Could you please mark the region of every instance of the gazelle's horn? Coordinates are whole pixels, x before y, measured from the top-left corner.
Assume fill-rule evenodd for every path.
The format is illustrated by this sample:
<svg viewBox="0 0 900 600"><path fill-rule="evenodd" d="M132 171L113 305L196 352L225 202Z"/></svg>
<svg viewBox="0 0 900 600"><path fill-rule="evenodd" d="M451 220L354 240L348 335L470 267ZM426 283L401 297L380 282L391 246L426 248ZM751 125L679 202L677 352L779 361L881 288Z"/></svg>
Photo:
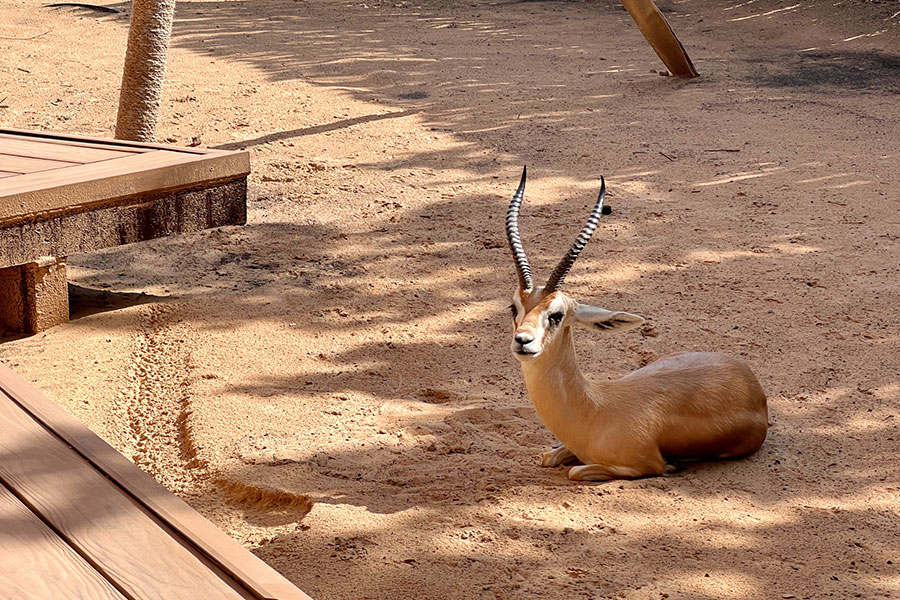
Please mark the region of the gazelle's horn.
<svg viewBox="0 0 900 600"><path fill-rule="evenodd" d="M596 228L600 219L606 190L605 181L601 176L601 187L597 201L592 211L580 233L571 247L551 274L546 284L544 292L549 294L559 288L582 250L590 239Z"/></svg>
<svg viewBox="0 0 900 600"><path fill-rule="evenodd" d="M518 188L509 205L506 218L506 232L515 263L520 287L523 291L533 289L533 283L531 271L525 251L520 236L518 223L519 211L523 198L526 181L526 168L523 167L522 177Z"/></svg>

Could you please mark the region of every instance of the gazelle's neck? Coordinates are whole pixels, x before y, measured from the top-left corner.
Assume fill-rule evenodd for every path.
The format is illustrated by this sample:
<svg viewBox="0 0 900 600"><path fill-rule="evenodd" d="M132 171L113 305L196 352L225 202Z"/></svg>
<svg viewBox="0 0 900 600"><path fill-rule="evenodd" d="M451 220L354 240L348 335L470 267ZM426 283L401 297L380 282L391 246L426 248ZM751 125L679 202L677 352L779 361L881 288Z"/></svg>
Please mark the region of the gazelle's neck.
<svg viewBox="0 0 900 600"><path fill-rule="evenodd" d="M521 363L528 393L541 419L559 439L564 440L567 430L582 417L587 418L590 413L590 407L601 399L596 396L599 392L587 379L578 367L572 331L569 326L559 337L551 347L547 348L535 359Z"/></svg>

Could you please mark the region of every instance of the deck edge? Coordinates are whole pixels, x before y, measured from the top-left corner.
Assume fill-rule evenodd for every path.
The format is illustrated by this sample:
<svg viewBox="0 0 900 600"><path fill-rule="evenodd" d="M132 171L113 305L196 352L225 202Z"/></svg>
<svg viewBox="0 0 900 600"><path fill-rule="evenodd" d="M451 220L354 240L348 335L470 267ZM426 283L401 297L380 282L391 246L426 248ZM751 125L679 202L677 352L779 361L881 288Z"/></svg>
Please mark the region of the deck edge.
<svg viewBox="0 0 900 600"><path fill-rule="evenodd" d="M4 364L0 363L0 388L33 419L55 434L98 471L106 476L126 494L181 536L190 545L261 600L312 600L304 592L213 524L182 500L140 469L74 417L69 414Z"/></svg>
<svg viewBox="0 0 900 600"><path fill-rule="evenodd" d="M153 193L160 196L204 184L248 177L250 172L249 152L181 156L173 152L157 151L153 157L142 154L59 169L54 175L59 181L46 183L47 172L19 175L13 184L0 191L0 204L5 205L0 214L0 227L20 222L39 220L44 215L56 212L76 212L88 210L95 206L109 204L136 196Z"/></svg>

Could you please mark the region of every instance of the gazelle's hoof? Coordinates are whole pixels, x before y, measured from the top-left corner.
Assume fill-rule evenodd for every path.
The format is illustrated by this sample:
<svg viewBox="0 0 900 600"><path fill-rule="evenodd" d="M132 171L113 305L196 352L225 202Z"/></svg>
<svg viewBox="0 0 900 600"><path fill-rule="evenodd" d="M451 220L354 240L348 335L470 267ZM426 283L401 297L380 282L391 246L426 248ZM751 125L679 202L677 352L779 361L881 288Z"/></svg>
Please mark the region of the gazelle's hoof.
<svg viewBox="0 0 900 600"><path fill-rule="evenodd" d="M577 460L574 454L565 446L562 445L554 449L541 455L541 466L546 467L556 467L563 464Z"/></svg>

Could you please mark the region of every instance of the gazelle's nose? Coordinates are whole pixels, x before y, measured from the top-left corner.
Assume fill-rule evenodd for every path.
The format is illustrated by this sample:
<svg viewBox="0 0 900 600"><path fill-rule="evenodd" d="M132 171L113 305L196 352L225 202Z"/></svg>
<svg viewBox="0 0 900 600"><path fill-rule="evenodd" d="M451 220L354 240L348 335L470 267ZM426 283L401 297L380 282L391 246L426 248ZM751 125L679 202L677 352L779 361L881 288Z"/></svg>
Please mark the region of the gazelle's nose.
<svg viewBox="0 0 900 600"><path fill-rule="evenodd" d="M519 344L523 346L533 341L534 339L533 335L526 333L517 333L514 339Z"/></svg>

